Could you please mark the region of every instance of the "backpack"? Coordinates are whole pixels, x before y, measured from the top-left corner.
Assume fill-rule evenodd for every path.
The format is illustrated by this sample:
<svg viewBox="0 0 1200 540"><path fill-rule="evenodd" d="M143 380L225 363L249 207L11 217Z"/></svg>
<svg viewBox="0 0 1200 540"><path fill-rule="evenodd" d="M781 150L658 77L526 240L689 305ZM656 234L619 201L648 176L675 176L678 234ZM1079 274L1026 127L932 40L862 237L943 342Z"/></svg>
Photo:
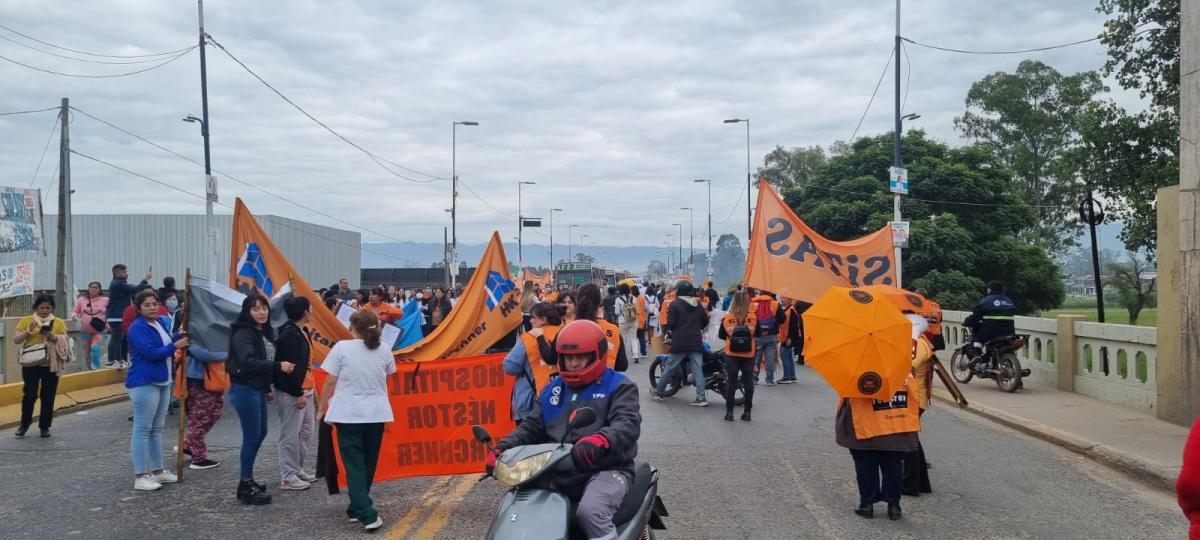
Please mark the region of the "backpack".
<svg viewBox="0 0 1200 540"><path fill-rule="evenodd" d="M772 302L768 301L760 301L755 303L755 315L758 321L761 331L765 334L776 329L777 323L775 315L775 310L772 309Z"/></svg>
<svg viewBox="0 0 1200 540"><path fill-rule="evenodd" d="M632 297L624 298L623 296L623 314L627 323L636 323L638 320L638 310L635 301Z"/></svg>
<svg viewBox="0 0 1200 540"><path fill-rule="evenodd" d="M732 353L751 353L753 350L754 338L752 329L746 325L746 321L742 320L734 327L730 333L727 341L728 351Z"/></svg>

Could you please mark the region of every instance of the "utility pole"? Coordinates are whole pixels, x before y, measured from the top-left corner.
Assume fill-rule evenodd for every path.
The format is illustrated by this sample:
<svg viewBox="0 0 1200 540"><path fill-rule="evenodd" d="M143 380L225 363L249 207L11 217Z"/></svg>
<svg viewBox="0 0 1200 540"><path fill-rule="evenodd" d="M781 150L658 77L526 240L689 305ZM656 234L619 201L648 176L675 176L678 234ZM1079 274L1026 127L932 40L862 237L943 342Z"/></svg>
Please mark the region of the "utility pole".
<svg viewBox="0 0 1200 540"><path fill-rule="evenodd" d="M689 210L689 264L687 265L688 271L695 280L696 277L694 267L694 215L693 208L689 207L681 207L681 210Z"/></svg>
<svg viewBox="0 0 1200 540"><path fill-rule="evenodd" d="M537 182L527 181L519 181L518 185L518 246L519 266L524 270L523 257L523 219L522 202L521 189L523 185L533 185Z"/></svg>
<svg viewBox="0 0 1200 540"><path fill-rule="evenodd" d="M201 130L203 141L206 189L206 216L205 223L208 234L207 239L210 256L209 261L209 279L220 280L218 264L220 259L213 207L218 198L216 178L212 176L211 165L209 115L207 93L206 62L206 34L204 29L203 0L198 0L198 9L200 72L202 105Z"/></svg>
<svg viewBox="0 0 1200 540"><path fill-rule="evenodd" d="M72 287L69 280L71 243L71 193L69 123L69 98L62 98L60 114L60 149L57 236L55 296L58 314L64 318L71 309L67 301L72 299L67 293L67 289Z"/></svg>
<svg viewBox="0 0 1200 540"><path fill-rule="evenodd" d="M448 266L453 265L454 267L450 269L450 288L454 287L458 271L457 264L456 208L457 194L456 155L456 129L458 125L471 126L478 126L480 123L473 121L457 121L452 123L452 195L451 216L452 220L451 229L451 240L449 252L449 262Z"/></svg>
<svg viewBox="0 0 1200 540"><path fill-rule="evenodd" d="M553 216L555 212L561 212L562 208L552 208L550 212L550 267L549 271L551 274L551 283L553 284L557 283L555 276L556 263L553 254L554 241L553 240L553 233L554 229L553 224Z"/></svg>
<svg viewBox="0 0 1200 540"><path fill-rule="evenodd" d="M450 259L448 237L448 231L446 227L443 228L444 236L444 268L445 284L447 287L451 287Z"/></svg>
<svg viewBox="0 0 1200 540"><path fill-rule="evenodd" d="M894 46L895 73L894 104L894 115L895 119L894 132L894 167L898 169L901 167L901 132L902 128L901 109L901 93L900 88L901 82L900 69L901 37L900 30L901 0L896 0L896 12ZM896 287L903 287L902 276L902 250L899 244L894 241L894 256L896 268ZM898 223L902 220L900 205L900 194L897 190L893 195L893 222Z"/></svg>

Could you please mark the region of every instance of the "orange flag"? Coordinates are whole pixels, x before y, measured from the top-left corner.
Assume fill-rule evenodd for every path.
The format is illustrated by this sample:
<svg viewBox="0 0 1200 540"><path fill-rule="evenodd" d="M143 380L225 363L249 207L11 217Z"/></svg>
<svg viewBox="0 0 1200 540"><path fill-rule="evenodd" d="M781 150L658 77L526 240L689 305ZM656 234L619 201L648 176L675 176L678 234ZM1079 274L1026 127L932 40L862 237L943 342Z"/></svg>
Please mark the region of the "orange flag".
<svg viewBox="0 0 1200 540"><path fill-rule="evenodd" d="M312 343L312 359L317 362L323 360L334 343L343 339L351 339L351 335L331 311L324 308L324 303L289 262L261 227L253 215L240 199L236 199L232 233L231 264L229 278L230 287L241 290L249 288L258 292L268 298L272 297L291 280L294 294L308 298L312 306L312 319L305 327L305 332L310 335Z"/></svg>
<svg viewBox="0 0 1200 540"><path fill-rule="evenodd" d="M779 295L813 303L831 287L855 287L869 285L896 285L891 225L888 225L876 232L856 240L837 242L826 239L807 226L784 202L763 177L760 181L756 211L743 282L751 287L765 289Z"/></svg>
<svg viewBox="0 0 1200 540"><path fill-rule="evenodd" d="M399 361L421 361L478 355L518 327L522 321L522 314L518 306L519 292L509 274L506 255L498 233L494 233L476 270L447 318L425 338L409 347L395 352Z"/></svg>

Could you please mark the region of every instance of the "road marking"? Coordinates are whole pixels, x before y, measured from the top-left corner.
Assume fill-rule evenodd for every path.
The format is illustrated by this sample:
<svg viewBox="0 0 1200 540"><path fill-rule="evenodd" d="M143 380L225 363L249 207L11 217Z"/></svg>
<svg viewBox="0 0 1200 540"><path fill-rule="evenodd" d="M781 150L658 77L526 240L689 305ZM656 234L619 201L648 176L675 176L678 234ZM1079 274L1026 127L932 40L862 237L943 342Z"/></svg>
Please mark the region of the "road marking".
<svg viewBox="0 0 1200 540"><path fill-rule="evenodd" d="M833 524L835 520L831 512L825 507L820 505L816 498L806 489L800 475L791 462L778 452L773 452L793 477L795 487L802 497L803 504L811 513L816 524L823 531L819 536L827 538L842 538L840 532Z"/></svg>
<svg viewBox="0 0 1200 540"><path fill-rule="evenodd" d="M468 475L460 478L451 492L442 498L442 502L430 513L425 522L416 532L413 537L416 540L430 540L443 529L452 513L458 505L477 482L477 478L472 475Z"/></svg>
<svg viewBox="0 0 1200 540"><path fill-rule="evenodd" d="M424 509L432 506L436 499L435 498L439 493L446 489L454 477L452 476L443 476L436 479L420 497L421 503L413 507L390 529L385 537L386 540L399 540L412 526L417 520Z"/></svg>

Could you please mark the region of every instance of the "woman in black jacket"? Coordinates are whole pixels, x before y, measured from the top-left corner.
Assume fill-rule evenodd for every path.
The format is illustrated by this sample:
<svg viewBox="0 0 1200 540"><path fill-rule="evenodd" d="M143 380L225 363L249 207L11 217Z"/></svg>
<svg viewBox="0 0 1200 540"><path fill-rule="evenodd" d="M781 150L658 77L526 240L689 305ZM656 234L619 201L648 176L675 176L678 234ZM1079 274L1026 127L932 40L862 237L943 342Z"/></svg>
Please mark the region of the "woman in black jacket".
<svg viewBox="0 0 1200 540"><path fill-rule="evenodd" d="M274 402L274 395L271 391L272 378L277 371L292 373L296 366L290 362L274 362L275 352L275 334L269 324L269 305L267 299L256 293L244 299L239 315L233 323L228 358L226 366L231 380L229 402L238 413L243 435L240 456L240 481L237 491L237 498L244 504L267 505L272 501L264 487L253 480L253 468L257 453L268 431L267 404Z"/></svg>
<svg viewBox="0 0 1200 540"><path fill-rule="evenodd" d="M289 320L279 327L276 343L275 363L286 361L296 365L290 373L277 371L274 376L273 385L277 393L280 428L278 448L278 460L281 476L281 490L306 490L316 478L304 471L303 467L307 450L312 441L314 430L315 406L313 399L315 384L310 371L310 342L302 327L311 319L310 301L306 298L293 296L285 299L283 307Z"/></svg>

